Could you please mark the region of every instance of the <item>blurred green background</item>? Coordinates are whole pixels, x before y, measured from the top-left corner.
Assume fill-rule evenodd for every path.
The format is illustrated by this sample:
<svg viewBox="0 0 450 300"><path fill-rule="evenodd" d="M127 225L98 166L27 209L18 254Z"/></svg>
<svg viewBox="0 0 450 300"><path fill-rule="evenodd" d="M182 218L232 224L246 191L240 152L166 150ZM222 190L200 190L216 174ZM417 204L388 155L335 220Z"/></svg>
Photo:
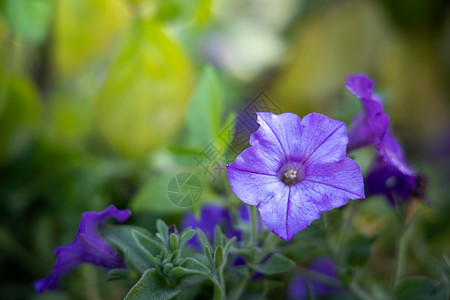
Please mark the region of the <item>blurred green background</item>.
<svg viewBox="0 0 450 300"><path fill-rule="evenodd" d="M345 77L352 73L365 73L375 79L377 91L385 98L385 111L391 116L391 126L403 145L411 164L427 176L430 205L422 205L411 241L407 274L436 276L444 253L450 254L450 195L448 188L450 172L450 6L447 0L424 1L420 0L315 0L0 0L0 294L2 299L121 299L128 284L104 283L105 274L87 265L69 274L58 292L39 295L32 288L33 281L49 274L54 261L53 247L71 242L77 230L81 213L88 210L100 210L110 204L133 209L132 223L153 227L157 217L177 223L184 210L168 203L166 192L168 180L180 172L199 172L195 159L209 142L221 143L218 136L240 110L263 89L282 111L290 111L302 116L313 111L349 122L360 106L344 90ZM366 236L378 238L372 246L371 258L362 266L368 279L383 283L391 267L395 235L389 229L393 217L383 200L374 198L363 201L354 227ZM223 201L222 193L229 193L226 178L217 181L200 171L204 192L200 203ZM363 153L360 162L363 169L367 168L369 157Z"/></svg>

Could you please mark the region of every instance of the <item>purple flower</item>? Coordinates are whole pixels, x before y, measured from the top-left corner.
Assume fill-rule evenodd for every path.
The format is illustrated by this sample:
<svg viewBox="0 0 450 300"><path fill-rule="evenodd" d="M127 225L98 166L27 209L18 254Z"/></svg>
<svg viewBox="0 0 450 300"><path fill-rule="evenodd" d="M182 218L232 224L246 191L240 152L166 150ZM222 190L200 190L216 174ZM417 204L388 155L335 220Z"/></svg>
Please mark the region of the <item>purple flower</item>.
<svg viewBox="0 0 450 300"><path fill-rule="evenodd" d="M308 268L311 271L324 275L333 279L338 280L337 272L336 271L337 267L335 263L331 259L324 257L320 257L313 260L310 264ZM296 275L291 281L289 287L289 295L288 299L308 299L308 278L303 275ZM343 289L338 287L329 285L314 279L310 279L311 290L315 296L322 296L336 293L344 291Z"/></svg>
<svg viewBox="0 0 450 300"><path fill-rule="evenodd" d="M208 239L213 240L214 232L216 225L220 225L222 230L226 237L230 238L234 236L240 237L240 232L236 231L232 225L232 221L230 212L225 208L217 204L210 204L202 207L200 213L200 219L197 219L194 214L195 213L190 212L186 213L181 223L182 228L192 227L194 229L198 228L202 229ZM196 236L187 243L201 250L200 242Z"/></svg>
<svg viewBox="0 0 450 300"><path fill-rule="evenodd" d="M373 93L373 81L364 75L352 75L347 78L346 85L347 89L359 98L361 102L363 112L355 116L351 126L349 127L348 138L349 138L348 151L350 151L369 145L376 145L382 140L388 128L389 122L389 118L383 111L381 100L378 96Z"/></svg>
<svg viewBox="0 0 450 300"><path fill-rule="evenodd" d="M360 99L363 109L363 113L357 115L354 119L349 131L349 151L365 146L374 145L378 153L368 173L365 177L366 188L369 194L384 194L392 205L396 202L394 200L397 195L403 200L407 200L412 196L425 198L424 191L424 181L408 165L404 156L403 151L399 143L392 135L389 129L389 119L383 111L381 100L378 96L373 93L373 81L364 75L353 75L348 77L346 84L347 88Z"/></svg>
<svg viewBox="0 0 450 300"><path fill-rule="evenodd" d="M60 278L77 266L83 263L89 263L110 269L126 267L122 259L114 250L100 235L98 231L99 226L109 219L114 218L120 222L126 221L131 216L131 211L127 210L119 210L113 205L111 205L101 212L87 212L83 213L78 233L74 241L70 245L54 248L54 254L58 256L56 263L52 270L52 274L45 278L35 281L34 285L37 290L42 293L47 289L56 289Z"/></svg>
<svg viewBox="0 0 450 300"><path fill-rule="evenodd" d="M364 198L364 190L361 172L357 163L350 159L345 157L347 142L346 128L343 122L333 120L321 114L312 113L306 116L301 120L297 115L290 113L276 115L272 113L257 113L260 127L250 138L250 147L243 151L232 164L227 166L227 173L233 192L244 202L250 205L256 205L266 227L286 241L290 241L295 234L308 226L314 220L320 218L321 213L346 204L350 198L356 199Z"/></svg>
<svg viewBox="0 0 450 300"><path fill-rule="evenodd" d="M399 143L388 130L383 139L376 147L378 153L371 167L365 177L366 187L369 194L381 194L385 195L391 205L395 205L395 198L398 197L404 201L408 200L412 196L425 199L424 186L424 180L411 169L406 162L402 149Z"/></svg>

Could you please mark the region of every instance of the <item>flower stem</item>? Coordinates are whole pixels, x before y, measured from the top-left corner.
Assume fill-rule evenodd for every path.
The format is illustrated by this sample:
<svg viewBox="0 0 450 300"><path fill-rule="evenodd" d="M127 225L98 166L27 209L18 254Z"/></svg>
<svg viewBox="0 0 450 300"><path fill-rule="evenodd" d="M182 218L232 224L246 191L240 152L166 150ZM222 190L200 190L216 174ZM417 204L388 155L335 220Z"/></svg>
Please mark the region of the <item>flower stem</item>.
<svg viewBox="0 0 450 300"><path fill-rule="evenodd" d="M220 284L221 288L221 295L222 299L226 299L226 292L225 294L226 289L225 284L223 272L223 268L220 268L217 273L218 273L218 280Z"/></svg>
<svg viewBox="0 0 450 300"><path fill-rule="evenodd" d="M301 274L311 279L319 281L333 287L340 287L342 286L340 281L336 279L325 274L314 271L298 266L296 267L300 274Z"/></svg>
<svg viewBox="0 0 450 300"><path fill-rule="evenodd" d="M353 293L355 295L361 299L364 300L374 300L374 299L368 292L363 289L354 281L350 284L350 289Z"/></svg>
<svg viewBox="0 0 450 300"><path fill-rule="evenodd" d="M257 247L258 245L258 237L257 220L256 206L251 206L251 244L252 246Z"/></svg>
<svg viewBox="0 0 450 300"><path fill-rule="evenodd" d="M240 299L243 292L244 291L248 281L253 273L253 272L250 271L239 283L236 287L231 294L229 299L232 300L238 300Z"/></svg>
<svg viewBox="0 0 450 300"><path fill-rule="evenodd" d="M403 273L407 254L406 252L407 248L407 227L403 226L399 237L397 241L395 259L395 263L392 276L391 283L391 289L394 289L397 284Z"/></svg>
<svg viewBox="0 0 450 300"><path fill-rule="evenodd" d="M355 205L351 204L349 209L348 214L344 222L341 235L337 246L337 251L338 259L341 261L344 255L344 251L343 250L345 249L344 245L346 244L353 218L356 210L355 209Z"/></svg>

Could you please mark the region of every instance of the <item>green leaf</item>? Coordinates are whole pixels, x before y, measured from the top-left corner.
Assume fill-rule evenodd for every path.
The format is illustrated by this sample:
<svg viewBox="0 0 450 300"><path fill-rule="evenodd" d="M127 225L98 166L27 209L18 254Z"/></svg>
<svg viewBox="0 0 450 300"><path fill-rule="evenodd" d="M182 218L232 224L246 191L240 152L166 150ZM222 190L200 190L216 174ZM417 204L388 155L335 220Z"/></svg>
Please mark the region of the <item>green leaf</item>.
<svg viewBox="0 0 450 300"><path fill-rule="evenodd" d="M196 233L196 231L189 227L182 231L180 235L180 247L184 247L182 246L193 237Z"/></svg>
<svg viewBox="0 0 450 300"><path fill-rule="evenodd" d="M197 260L193 258L186 258L179 266L175 267L170 271L168 275L171 280L178 280L190 275L203 275L207 276L210 272L209 268L204 265Z"/></svg>
<svg viewBox="0 0 450 300"><path fill-rule="evenodd" d="M176 234L172 233L170 235L170 242L171 250L173 251L177 249L178 247L178 236Z"/></svg>
<svg viewBox="0 0 450 300"><path fill-rule="evenodd" d="M215 256L214 254L215 263L215 267L218 269L222 268L225 265L226 261L226 257L224 256L224 252L222 246L218 246L215 250Z"/></svg>
<svg viewBox="0 0 450 300"><path fill-rule="evenodd" d="M227 240L227 241L224 247L224 254L227 255L229 250L230 250L230 248L236 239L235 235L234 237L230 238L232 239Z"/></svg>
<svg viewBox="0 0 450 300"><path fill-rule="evenodd" d="M212 250L212 247L206 236L203 231L199 228L197 228L197 236L203 248L208 248L208 250Z"/></svg>
<svg viewBox="0 0 450 300"><path fill-rule="evenodd" d="M213 67L209 66L203 70L202 77L195 93L189 104L187 112L187 123L189 131L194 139L195 137L199 146L206 146L218 138L219 134L221 120L223 109L223 94L216 71Z"/></svg>
<svg viewBox="0 0 450 300"><path fill-rule="evenodd" d="M293 268L295 264L293 261L286 257L280 254L276 253L275 253L265 262L261 264L257 265L253 264L249 264L250 267L254 270L263 274L268 275L272 275L282 273L288 271Z"/></svg>
<svg viewBox="0 0 450 300"><path fill-rule="evenodd" d="M13 30L15 34L31 42L42 42L46 36L52 14L53 6L52 0L2 0L0 3L0 12Z"/></svg>
<svg viewBox="0 0 450 300"><path fill-rule="evenodd" d="M219 225L217 225L215 226L214 235L214 243L216 247L221 246L223 246L225 242L224 241L225 239L221 229Z"/></svg>
<svg viewBox="0 0 450 300"><path fill-rule="evenodd" d="M167 243L168 241L168 229L169 229L166 223L160 219L158 219L156 223L158 231L161 234L162 242Z"/></svg>
<svg viewBox="0 0 450 300"><path fill-rule="evenodd" d="M394 294L396 300L408 300L412 299L417 300L431 300L446 299L448 291L448 284L436 284L431 278L425 277L412 277L406 279L399 283L395 289Z"/></svg>
<svg viewBox="0 0 450 300"><path fill-rule="evenodd" d="M147 251L153 256L155 256L159 254L164 251L164 247L154 240L148 236L143 234L137 230L133 230L132 234L140 246L144 248Z"/></svg>
<svg viewBox="0 0 450 300"><path fill-rule="evenodd" d="M171 20L177 17L180 13L180 7L178 1L174 0L168 0L164 1L160 1L157 12L157 18L161 20L166 21Z"/></svg>
<svg viewBox="0 0 450 300"><path fill-rule="evenodd" d="M120 269L111 269L107 274L107 280L125 279L128 278L129 272L128 270Z"/></svg>
<svg viewBox="0 0 450 300"><path fill-rule="evenodd" d="M173 287L168 286L165 279L160 275L153 269L150 269L145 272L141 278L131 289L125 298L125 300L145 300L143 299L162 300L171 299L181 292L179 290Z"/></svg>
<svg viewBox="0 0 450 300"><path fill-rule="evenodd" d="M174 268L174 265L171 263L166 263L163 268L163 273L168 275L170 271Z"/></svg>
<svg viewBox="0 0 450 300"><path fill-rule="evenodd" d="M193 85L193 73L189 59L178 45L166 31L158 21L150 17L140 17L128 28L116 57L109 70L96 99L96 119L100 133L104 139L120 153L127 157L143 159L152 151L168 143L178 132L182 127Z"/></svg>
<svg viewBox="0 0 450 300"><path fill-rule="evenodd" d="M163 215L182 212L184 209L174 205L168 196L168 192L167 188L170 182L173 178L175 174L171 173L163 174L153 177L147 182L142 185L136 194L131 200L131 209L134 211L146 211Z"/></svg>
<svg viewBox="0 0 450 300"><path fill-rule="evenodd" d="M211 264L214 265L214 261L212 256L212 252L211 248L205 247L203 249L205 253L206 256Z"/></svg>
<svg viewBox="0 0 450 300"><path fill-rule="evenodd" d="M144 234L148 234L145 229L135 226L124 225L120 225L104 224L100 229L101 234L107 241L120 250L120 252L124 253L127 258L132 261L138 272L141 273L147 269L151 267L151 265L147 257L147 254L143 247L138 243L133 234L133 231L138 231Z"/></svg>

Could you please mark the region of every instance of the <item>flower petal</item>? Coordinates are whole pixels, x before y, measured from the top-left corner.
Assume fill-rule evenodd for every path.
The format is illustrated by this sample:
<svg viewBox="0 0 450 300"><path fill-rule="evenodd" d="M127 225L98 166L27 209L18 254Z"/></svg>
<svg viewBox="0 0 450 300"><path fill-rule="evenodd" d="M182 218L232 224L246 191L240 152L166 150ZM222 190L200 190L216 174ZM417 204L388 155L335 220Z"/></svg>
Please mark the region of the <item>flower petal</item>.
<svg viewBox="0 0 450 300"><path fill-rule="evenodd" d="M372 97L373 91L374 82L370 78L363 74L354 74L356 75L352 75L348 76L345 85L349 91L359 98L368 98L368 99Z"/></svg>
<svg viewBox="0 0 450 300"><path fill-rule="evenodd" d="M321 114L316 113L312 113L305 116L302 121L302 129L300 138L290 137L294 140L298 139L301 143L297 155L301 156L301 160L305 163L309 160L316 162L325 163L338 161L345 157L346 153L346 146L348 142L345 123L331 119Z"/></svg>
<svg viewBox="0 0 450 300"><path fill-rule="evenodd" d="M371 99L361 99L361 103L363 108L363 114L359 114L357 115L349 128L348 136L349 140L348 150L352 151L365 146L378 144L385 134L388 128L389 122L389 117L383 111L381 103Z"/></svg>
<svg viewBox="0 0 450 300"><path fill-rule="evenodd" d="M246 170L238 169L238 165L236 162L227 166L227 173L230 184L233 191L240 200L250 205L257 205L261 201L271 196L276 189L281 185L285 185L280 180L277 175L262 174Z"/></svg>
<svg viewBox="0 0 450 300"><path fill-rule="evenodd" d="M261 200L257 207L260 213L261 218L267 228L284 240L289 241L293 235L290 236L288 232L288 227L289 225L287 221L288 215L288 206L290 195L290 187L283 184L279 184L277 188L272 191L272 193L268 193L266 198L262 201Z"/></svg>
<svg viewBox="0 0 450 300"><path fill-rule="evenodd" d="M396 139L392 135L389 130L385 135L381 143L376 146L378 153L383 157L385 162L390 165L398 169L402 173L406 175L413 176L415 172L410 168L406 162L402 148Z"/></svg>
<svg viewBox="0 0 450 300"><path fill-rule="evenodd" d="M298 116L292 113L284 113L276 115L276 114L264 112L257 112L257 122L261 125L258 129L250 138L250 144L254 145L258 142L261 146L264 153L272 155L281 158L289 157L295 153L296 153L300 143L300 141L294 137L299 136L302 129L301 120Z"/></svg>
<svg viewBox="0 0 450 300"><path fill-rule="evenodd" d="M311 222L321 217L321 212L325 212L331 209L345 205L350 198L356 199L364 198L363 180L358 164L349 158L345 158L341 161L336 163L309 165L305 172L305 178L299 182L291 186L287 198L273 200L269 203L261 203L259 207L262 218L267 227L286 241L290 241L295 234L309 226ZM273 224L269 227L266 218ZM264 212L260 210L263 208Z"/></svg>
<svg viewBox="0 0 450 300"><path fill-rule="evenodd" d="M78 233L74 241L70 245L54 248L54 254L58 256L56 263L52 270L52 274L45 278L35 281L34 285L38 291L43 292L47 289L53 289L57 288L59 279L75 267L83 263L89 263L108 268L124 268L125 266L123 261L110 245L102 238L98 232L98 227L108 219L113 218L120 222L126 221L132 213L128 210L119 210L113 205L100 212L87 212L83 213Z"/></svg>
<svg viewBox="0 0 450 300"><path fill-rule="evenodd" d="M401 146L388 130L383 139L376 147L378 155L367 174L365 178L367 190L371 194L384 194L391 205L395 205L395 200L394 195L401 197L402 200L407 200L412 196L417 196L421 198L426 199L424 188L420 186L420 181L419 177L411 167L407 164Z"/></svg>
<svg viewBox="0 0 450 300"><path fill-rule="evenodd" d="M266 148L259 143L257 141L254 145L246 149L238 156L234 162L227 166L227 169L231 168L248 172L257 174L277 176L278 172L282 165L283 159L271 153L265 152Z"/></svg>
<svg viewBox="0 0 450 300"><path fill-rule="evenodd" d="M304 179L298 184L303 186L303 190L310 190L324 196L322 197L315 197L322 211L326 211L334 207L338 207L343 205L347 202L349 198L354 199L365 198L363 180L360 168L356 162L349 158L345 158L337 163L321 164L310 164L305 167Z"/></svg>
<svg viewBox="0 0 450 300"><path fill-rule="evenodd" d="M384 113L380 97L373 93L373 81L365 75L358 74L347 77L346 85L347 89L360 99L363 111L363 113L356 116L353 121L349 129L348 138L349 139L348 152L371 144L375 145L379 143L387 131L389 123L389 117Z"/></svg>

